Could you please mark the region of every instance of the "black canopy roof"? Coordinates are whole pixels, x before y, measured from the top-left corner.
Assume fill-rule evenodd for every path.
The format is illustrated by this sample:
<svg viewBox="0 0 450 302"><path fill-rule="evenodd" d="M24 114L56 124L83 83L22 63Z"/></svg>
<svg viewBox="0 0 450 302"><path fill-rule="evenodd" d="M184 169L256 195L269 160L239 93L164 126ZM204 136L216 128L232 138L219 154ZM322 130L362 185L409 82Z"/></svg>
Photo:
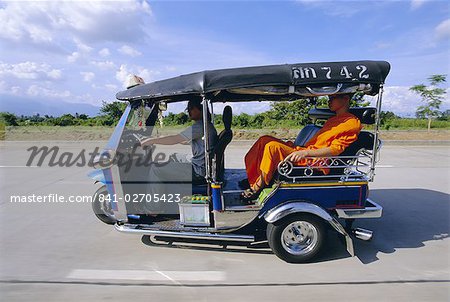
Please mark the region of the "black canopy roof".
<svg viewBox="0 0 450 302"><path fill-rule="evenodd" d="M136 86L116 94L117 99L130 101L139 99L158 100L164 100L169 102L183 100L204 95L212 101L282 100L319 95L363 91L367 94L374 95L378 93L380 85L384 83L390 69L389 63L384 61L349 61L343 62L306 63L262 66L203 71Z"/></svg>

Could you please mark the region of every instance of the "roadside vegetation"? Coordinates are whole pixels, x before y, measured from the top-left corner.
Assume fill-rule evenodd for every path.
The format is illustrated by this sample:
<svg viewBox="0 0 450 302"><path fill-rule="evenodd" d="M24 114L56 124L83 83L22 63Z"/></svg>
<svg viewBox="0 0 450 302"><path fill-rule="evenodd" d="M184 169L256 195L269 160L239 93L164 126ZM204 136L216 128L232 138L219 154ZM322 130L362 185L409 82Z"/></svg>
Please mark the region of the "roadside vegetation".
<svg viewBox="0 0 450 302"><path fill-rule="evenodd" d="M59 117L35 115L31 116L17 116L13 114L5 112L0 113L0 118L5 126L9 126L34 127L38 126L43 128L57 126L64 127L73 126L98 127L111 127L115 125L119 119L124 108L125 103L119 102L108 103L104 103L100 110L102 114L94 117L90 117L85 114L66 114ZM272 103L270 110L265 112L251 115L244 113L233 116L233 128L238 129L259 129L268 128L272 129L281 128L298 128L304 126L310 122L307 116L307 111L313 106L307 104L307 100L300 100L292 102L282 102ZM429 118L425 117L413 118L403 118L390 111L381 111L381 129L388 130L427 129L429 125L431 129L450 129L450 112L447 110L436 115L431 124ZM163 119L163 125L166 127L179 127L187 126L190 122L187 114L183 112L174 114L170 112ZM222 123L222 118L221 114L215 114L214 119L217 127L221 129ZM319 100L318 107L324 107L324 100Z"/></svg>
<svg viewBox="0 0 450 302"><path fill-rule="evenodd" d="M112 127L116 125L126 107L126 103L117 101L110 103L103 102L99 115L92 117L85 114L67 114L57 117L36 114L32 116L19 116L6 112L0 112L0 139L5 139L5 133L12 132L41 132L54 133L58 131L67 133L72 132L82 135L89 134L87 139L102 139L112 131ZM416 111L416 118L403 118L390 111L382 111L380 115L381 121L381 129L386 131L423 130L450 130L450 110L440 111L440 107L445 96L446 90L438 86L446 82L446 75L433 75L428 78L430 85L421 84L413 86L409 89L418 94L422 102ZM310 104L306 99L301 99L291 102L272 102L268 111L251 115L244 113L233 116L232 127L237 130L242 130L241 133L250 130L255 133L259 133L258 129L278 132L290 129L299 129L310 122L308 118L308 111L314 106L327 108L327 98L323 97L317 100L317 104ZM168 112L163 118L163 128L176 130L187 126L190 122L187 114L183 112L179 113ZM351 105L364 107L369 105L362 94L356 94ZM223 128L221 114L215 114L214 118L216 126L219 130Z"/></svg>

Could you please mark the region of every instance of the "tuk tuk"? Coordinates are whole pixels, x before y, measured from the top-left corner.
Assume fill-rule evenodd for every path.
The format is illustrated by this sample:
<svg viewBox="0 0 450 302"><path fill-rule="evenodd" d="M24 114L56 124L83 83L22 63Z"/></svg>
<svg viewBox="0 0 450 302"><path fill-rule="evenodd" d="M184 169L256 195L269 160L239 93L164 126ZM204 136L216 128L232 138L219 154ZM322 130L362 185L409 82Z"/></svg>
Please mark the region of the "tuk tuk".
<svg viewBox="0 0 450 302"><path fill-rule="evenodd" d="M273 252L282 260L292 263L311 261L322 249L328 230L335 231L344 239L348 253L354 257L353 238L368 240L372 238L372 231L351 227L355 219L382 217L382 207L369 198L369 183L374 180L376 163L382 143L379 138L380 113L382 101L383 85L390 69L389 63L384 61L348 61L342 62L305 63L211 70L194 73L145 84L139 84L116 94L117 99L129 102L103 152L94 162L95 169L89 176L103 185L95 194L92 205L95 214L101 221L113 225L118 232L149 236L153 240L172 242L214 242L220 245L244 245L250 247L262 242L267 242ZM261 101L292 101L300 99L307 99L314 103L321 96L356 92L377 97L376 107L350 108L350 112L357 116L363 124L370 125L370 131L362 130L357 139L341 155L328 157L321 161L321 167L329 169L330 173L326 175L317 172L316 165L297 166L288 161L281 162L271 186L266 188L251 203L242 201L240 181L246 178L245 169L230 169L225 167L224 156L227 146L233 140L232 123L232 104L238 102ZM169 214L136 209L134 202L137 197L148 202L144 187L153 180L146 179L154 164L152 158L149 165L137 165L149 151L141 147L138 139L152 136L163 111L169 104L201 98L205 122L217 103L227 103L222 114L224 130L220 132L215 143L209 141L208 128L204 122L204 142L206 172L203 182L188 182L189 192L180 197L172 195L171 208L175 210ZM302 147L321 127L319 123L335 115L331 110L313 107L308 113L313 123L300 130L294 144ZM168 202L169 196L159 197L159 203ZM120 159L125 159L126 165L120 164Z"/></svg>

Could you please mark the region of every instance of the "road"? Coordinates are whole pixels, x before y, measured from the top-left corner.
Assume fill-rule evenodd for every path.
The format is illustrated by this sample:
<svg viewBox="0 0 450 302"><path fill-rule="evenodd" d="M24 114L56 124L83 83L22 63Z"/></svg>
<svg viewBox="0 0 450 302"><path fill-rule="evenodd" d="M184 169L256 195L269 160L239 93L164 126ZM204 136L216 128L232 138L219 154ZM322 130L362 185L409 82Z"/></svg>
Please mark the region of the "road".
<svg viewBox="0 0 450 302"><path fill-rule="evenodd" d="M288 265L266 250L226 249L215 247L153 246L142 240L140 236L121 234L96 219L89 203L24 203L10 202L10 195L91 195L97 187L85 176L90 167L25 167L33 142L0 142L0 301L96 301L100 300L165 301L248 301L252 300L267 301L287 300L306 301L340 300L351 301L448 301L450 297L450 194L450 148L446 146L384 146L375 181L371 185L370 197L384 207L384 216L379 219L359 221L357 225L374 231L375 237L371 242L355 242L356 257L350 257L336 236L330 236L324 253L315 263ZM249 144L237 143L228 146L226 161L228 167L239 167ZM48 146L59 145L62 151L79 152L82 147L92 151L96 144L90 142L46 142Z"/></svg>

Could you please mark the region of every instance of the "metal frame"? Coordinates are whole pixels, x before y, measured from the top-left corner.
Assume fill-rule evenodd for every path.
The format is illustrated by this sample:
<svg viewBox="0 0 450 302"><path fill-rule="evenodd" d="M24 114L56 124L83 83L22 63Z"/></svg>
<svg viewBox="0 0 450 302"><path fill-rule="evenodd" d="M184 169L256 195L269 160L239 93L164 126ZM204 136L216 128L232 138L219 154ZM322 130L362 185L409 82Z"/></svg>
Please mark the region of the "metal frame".
<svg viewBox="0 0 450 302"><path fill-rule="evenodd" d="M278 164L278 173L294 182L311 179L321 179L333 177L339 177L340 181L352 181L371 180L371 165L368 161L372 162L373 155L369 154L366 152L361 152L358 156L353 156L320 157L321 162L320 165L312 161L318 158L314 157L306 157L307 160L311 160L311 162L304 166L295 166L289 161L283 161ZM313 175L314 169L323 168L335 169L340 168L344 169L343 174L333 175ZM292 175L290 174L297 170L303 170L303 175Z"/></svg>
<svg viewBox="0 0 450 302"><path fill-rule="evenodd" d="M209 140L209 129L207 121L208 121L208 104L209 100L204 97L206 96L202 95L203 104L203 120L204 134L205 156L206 171L205 178L207 182L207 183L211 183L212 179L211 167L212 167L210 155Z"/></svg>
<svg viewBox="0 0 450 302"><path fill-rule="evenodd" d="M381 111L382 97L384 89L384 85L380 84L379 92L378 94L376 108L375 124L374 135L374 141L372 155L371 166L370 181L373 181L375 174L375 166L377 162L377 154L381 145L379 147L379 128L381 119L380 114Z"/></svg>

